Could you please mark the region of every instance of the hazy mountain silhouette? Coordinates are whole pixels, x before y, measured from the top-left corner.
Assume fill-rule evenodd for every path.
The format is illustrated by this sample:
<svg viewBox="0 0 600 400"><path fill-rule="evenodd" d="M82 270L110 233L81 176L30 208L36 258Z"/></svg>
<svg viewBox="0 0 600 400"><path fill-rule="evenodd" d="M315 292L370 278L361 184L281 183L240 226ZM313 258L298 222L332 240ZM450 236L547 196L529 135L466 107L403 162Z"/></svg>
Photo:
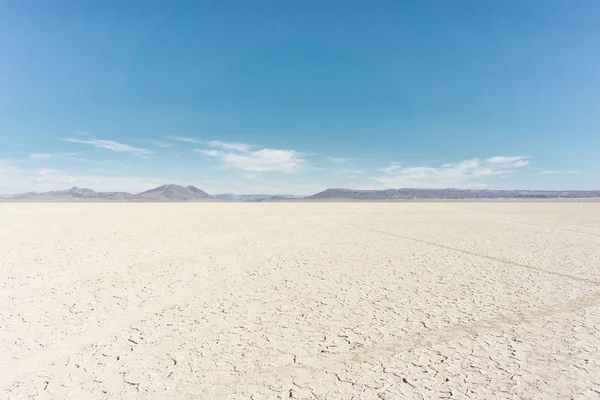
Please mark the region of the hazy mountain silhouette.
<svg viewBox="0 0 600 400"><path fill-rule="evenodd" d="M303 200L325 201L332 200L387 201L402 200L429 200L508 199L571 199L600 198L600 190L581 191L573 190L554 191L548 190L499 190L477 189L420 189L410 188L379 190L328 189L307 197L291 195L257 194L221 194L211 195L193 186L183 186L172 184L168 184L136 194L124 192L97 192L91 189L75 187L65 190L42 192L30 192L9 196L3 196L1 200L26 201L104 201L175 202L212 201L249 202Z"/></svg>
<svg viewBox="0 0 600 400"><path fill-rule="evenodd" d="M136 199L140 200L161 201L193 201L210 199L213 197L205 192L193 186L183 186L171 184L163 185L156 188L145 191L136 195Z"/></svg>
<svg viewBox="0 0 600 400"><path fill-rule="evenodd" d="M34 192L23 193L9 197L9 199L18 200L47 201L134 201L199 201L213 198L209 194L193 186L165 185L137 194L133 194L125 192L97 192L91 189L74 187L66 190L44 192L40 193Z"/></svg>
<svg viewBox="0 0 600 400"><path fill-rule="evenodd" d="M399 200L422 199L541 199L564 198L596 198L600 197L600 190L588 191L571 191L527 190L507 190L467 189L424 189L404 188L402 189L371 190L335 189L328 189L307 197L306 200Z"/></svg>

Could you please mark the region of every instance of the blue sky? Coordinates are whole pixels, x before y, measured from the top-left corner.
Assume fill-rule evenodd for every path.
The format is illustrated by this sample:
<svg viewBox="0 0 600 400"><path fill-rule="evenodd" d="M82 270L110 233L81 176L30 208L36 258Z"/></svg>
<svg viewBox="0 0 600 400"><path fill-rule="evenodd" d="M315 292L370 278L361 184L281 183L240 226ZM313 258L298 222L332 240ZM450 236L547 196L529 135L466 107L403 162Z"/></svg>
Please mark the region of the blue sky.
<svg viewBox="0 0 600 400"><path fill-rule="evenodd" d="M552 189L600 189L600 3L596 1L369 1L195 1L149 2L105 1L30 1L0 2L0 193L68 188L74 185L100 190L140 191L165 183L193 184L209 192L257 192L309 194L330 187L370 188L409 187L466 187Z"/></svg>

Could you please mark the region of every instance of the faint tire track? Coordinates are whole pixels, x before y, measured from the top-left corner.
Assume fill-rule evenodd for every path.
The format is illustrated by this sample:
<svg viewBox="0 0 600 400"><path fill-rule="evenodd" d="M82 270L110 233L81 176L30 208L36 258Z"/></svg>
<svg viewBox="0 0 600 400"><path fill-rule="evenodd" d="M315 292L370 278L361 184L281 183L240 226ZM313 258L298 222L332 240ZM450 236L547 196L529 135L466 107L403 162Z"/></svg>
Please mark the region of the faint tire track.
<svg viewBox="0 0 600 400"><path fill-rule="evenodd" d="M495 217L476 214L462 214L469 217L474 218L496 221L505 222L521 225L535 227L545 229L556 232L574 233L586 236L591 236L600 237L600 234L592 232L588 232L580 231L572 229L564 228L559 228L538 224L502 218Z"/></svg>
<svg viewBox="0 0 600 400"><path fill-rule="evenodd" d="M326 218L322 218L323 220L356 228L370 231L406 240L424 244L448 250L450 250L490 260L499 262L513 266L532 270L552 275L583 282L600 287L600 282L593 280L568 274L565 274L531 266L510 260L498 258L462 249L433 242L426 240L371 228L351 223Z"/></svg>

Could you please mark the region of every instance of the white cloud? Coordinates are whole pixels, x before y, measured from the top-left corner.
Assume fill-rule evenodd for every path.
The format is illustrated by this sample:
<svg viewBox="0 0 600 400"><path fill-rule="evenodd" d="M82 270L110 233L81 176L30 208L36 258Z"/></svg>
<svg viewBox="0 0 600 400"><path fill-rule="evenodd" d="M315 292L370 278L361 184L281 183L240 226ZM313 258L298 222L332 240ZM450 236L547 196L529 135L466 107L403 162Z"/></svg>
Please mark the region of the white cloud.
<svg viewBox="0 0 600 400"><path fill-rule="evenodd" d="M193 138L189 137L173 136L167 136L168 139L175 141L186 143L197 144L201 144L202 142L203 141Z"/></svg>
<svg viewBox="0 0 600 400"><path fill-rule="evenodd" d="M546 171L542 171L537 174L539 174L543 175L552 174L576 174L582 172L578 170L548 170Z"/></svg>
<svg viewBox="0 0 600 400"><path fill-rule="evenodd" d="M504 157L498 156L489 158L483 161L477 158L462 161L456 164L446 163L438 167L425 166L413 167L406 167L402 168L394 164L381 170L387 174L374 179L387 186L436 187L475 187L483 184L478 181L486 177L504 175L513 172L515 168L523 167L529 163L522 159L526 157Z"/></svg>
<svg viewBox="0 0 600 400"><path fill-rule="evenodd" d="M138 148L111 140L95 139L88 139L66 138L64 141L73 143L86 144L93 146L93 147L105 149L117 152L129 152L134 153L140 155L146 155L153 154L154 151L142 148Z"/></svg>
<svg viewBox="0 0 600 400"><path fill-rule="evenodd" d="M254 173L259 172L280 172L289 173L297 171L305 162L304 156L294 150L274 149L270 149L266 148L258 150L250 150L257 146L249 144L241 143L225 142L216 140L206 142L212 149L195 149L195 151L206 156L219 158L224 168L232 168Z"/></svg>
<svg viewBox="0 0 600 400"><path fill-rule="evenodd" d="M275 171L289 173L296 171L302 165L305 160L294 150L264 149L260 150L241 153L225 153L221 155L221 159L225 167L234 168L252 172L266 172Z"/></svg>
<svg viewBox="0 0 600 400"><path fill-rule="evenodd" d="M45 160L50 159L56 156L55 154L38 153L34 153L29 155L29 158L33 160Z"/></svg>
<svg viewBox="0 0 600 400"><path fill-rule="evenodd" d="M213 149L206 150L204 149L194 149L194 151L207 156L214 157L220 156L222 153L221 151Z"/></svg>
<svg viewBox="0 0 600 400"><path fill-rule="evenodd" d="M242 143L229 142L225 142L217 140L212 140L207 142L210 147L224 150L228 150L242 152L246 152L256 146L253 146L248 144Z"/></svg>
<svg viewBox="0 0 600 400"><path fill-rule="evenodd" d="M457 167L462 170L474 169L478 167L480 163L480 159L471 159L469 160L465 160L458 164ZM446 168L450 168L453 166L448 166L450 167L446 167Z"/></svg>
<svg viewBox="0 0 600 400"><path fill-rule="evenodd" d="M531 157L525 156L514 156L510 157L502 156L495 156L486 159L485 161L490 164L494 164L498 165L509 166L522 167L527 165L530 163L524 160Z"/></svg>

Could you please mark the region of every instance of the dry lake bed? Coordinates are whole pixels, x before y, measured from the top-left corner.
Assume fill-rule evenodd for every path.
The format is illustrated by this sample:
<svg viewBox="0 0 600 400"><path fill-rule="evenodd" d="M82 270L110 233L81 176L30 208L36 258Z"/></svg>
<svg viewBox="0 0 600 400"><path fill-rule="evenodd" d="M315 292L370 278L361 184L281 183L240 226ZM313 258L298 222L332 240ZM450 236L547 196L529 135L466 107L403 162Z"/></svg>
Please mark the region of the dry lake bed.
<svg viewBox="0 0 600 400"><path fill-rule="evenodd" d="M600 203L521 203L274 203L240 204L208 203L162 204L0 203L0 399L413 399L567 399L600 398Z"/></svg>

